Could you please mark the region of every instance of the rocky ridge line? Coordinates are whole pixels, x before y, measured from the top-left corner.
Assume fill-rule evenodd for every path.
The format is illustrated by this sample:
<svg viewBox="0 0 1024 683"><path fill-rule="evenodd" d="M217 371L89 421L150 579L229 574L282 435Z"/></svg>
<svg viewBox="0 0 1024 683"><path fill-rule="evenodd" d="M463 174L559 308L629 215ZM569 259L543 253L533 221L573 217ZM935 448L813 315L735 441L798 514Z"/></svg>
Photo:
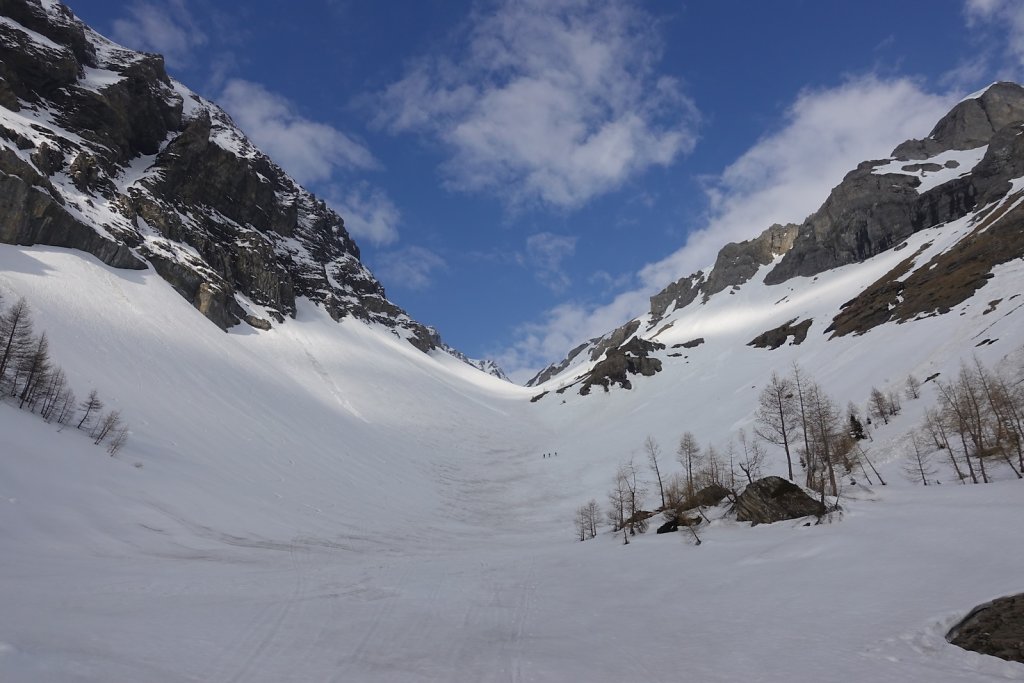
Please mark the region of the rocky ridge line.
<svg viewBox="0 0 1024 683"><path fill-rule="evenodd" d="M225 330L243 322L263 330L296 314L296 300L302 296L323 307L337 321L349 316L388 327L421 350L446 349L435 332L413 320L387 298L384 289L360 261L360 255L340 216L294 181L246 138L224 111L167 76L162 56L129 51L94 32L56 0L4 0L0 5L0 242L25 245L42 244L83 250L116 268L153 268L206 317Z"/></svg>

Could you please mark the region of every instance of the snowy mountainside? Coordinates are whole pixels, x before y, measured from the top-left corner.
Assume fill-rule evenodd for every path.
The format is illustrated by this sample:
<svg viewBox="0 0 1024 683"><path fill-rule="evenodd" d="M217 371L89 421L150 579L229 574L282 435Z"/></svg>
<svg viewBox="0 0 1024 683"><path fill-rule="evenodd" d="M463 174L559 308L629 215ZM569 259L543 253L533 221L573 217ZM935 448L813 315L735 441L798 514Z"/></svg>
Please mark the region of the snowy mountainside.
<svg viewBox="0 0 1024 683"><path fill-rule="evenodd" d="M422 351L449 350L433 330L417 322L387 298L383 287L360 261L359 250L337 213L302 187L250 142L223 110L168 76L161 56L131 51L115 44L80 22L65 5L49 0L14 0L3 4L0 39L0 177L4 199L0 220L0 243L72 247L91 253L109 265L132 269L153 268L202 313L223 330L241 324L264 330L295 315L300 299L316 302L336 320L349 316L388 327Z"/></svg>
<svg viewBox="0 0 1024 683"><path fill-rule="evenodd" d="M899 383L906 372L955 371L955 358L978 341L962 327L947 337L946 316L931 317L915 328L889 324L826 346L704 355L674 378L659 372L641 390L564 396L557 408L528 400L533 391L486 376L446 354L422 354L384 329L348 319L336 324L320 307L301 302L295 320L257 334L241 325L223 334L153 272L115 269L72 249L0 247L0 291L31 300L38 328L48 331L55 355L80 393L94 386L132 425L131 438L115 459L71 428L61 430L6 402L0 406L0 678L11 683L122 680L469 681L514 679L620 681L642 669L644 680L672 680L682 668L715 682L757 675L763 680L983 681L1019 678L1019 666L964 653L944 641L942 633L974 604L1018 589L1022 545L1007 541L1006 521L1018 508L1020 486L1010 481L984 486L912 487L898 474L901 432L913 424L933 392L907 405L902 423L877 429L870 449L891 486L848 490L843 519L818 527L718 523L703 531L702 546L651 534L624 547L617 536L602 533L597 542L573 543L571 509L607 490L614 469L652 435L668 448L684 428L708 442L749 423L760 376L795 359L837 396L861 396L870 384ZM743 328L711 302L694 325L743 338ZM1021 266L1011 263L990 284L1009 300ZM751 313L764 304L742 291L730 297ZM845 289L842 269L820 280L824 289ZM984 337L1004 337L1013 318L1002 316ZM1000 342L976 348L987 362L1003 353ZM800 305L813 312L816 297L805 292Z"/></svg>
<svg viewBox="0 0 1024 683"><path fill-rule="evenodd" d="M592 386L626 387L690 359L727 351L757 355L760 351L742 349L748 345L775 348L787 342L808 347L851 334L859 335L893 322L915 327L922 318L946 314L948 327L984 328L992 322L964 316L967 309L985 310L996 299L1003 316L1016 316L1017 306L994 292L993 279L1018 277L1015 268L1001 269L1024 258L1024 136L1024 88L1014 83L997 83L958 104L939 122L927 138L899 144L889 159L863 162L835 188L820 209L799 225L771 226L755 239L722 248L714 266L681 279L651 298L651 310L614 331L573 349L565 360L542 371L527 384L544 391L589 393ZM741 302L751 296L759 303L747 309ZM708 326L711 318L730 322ZM811 299L818 302L813 311L805 305Z"/></svg>
<svg viewBox="0 0 1024 683"><path fill-rule="evenodd" d="M890 486L845 483L843 511L828 524L783 523L756 527L716 518L696 547L678 535L638 537L627 547L604 526L596 542L573 543L572 511L590 498L603 502L619 464L641 455L647 435L663 444L667 470L682 431L719 446L752 423L758 393L773 370L784 372L795 362L841 402L864 402L870 388L900 389L906 376L951 378L971 355L1012 375L1023 367L1019 176L1011 118L1015 85L980 92L927 139L906 144L902 158L868 162L851 175L856 187L895 188L889 207L909 212L897 233L875 216L856 240L844 238L840 197L803 225L774 226L752 242L725 247L715 268L681 280L653 300L651 312L587 348L533 389L488 376L438 344L436 333L396 313L363 265L341 222L245 141L222 112L164 76L158 58L119 50L74 20L59 3L3 2L2 41L0 235L0 284L5 307L23 296L80 399L93 387L131 426L126 446L112 458L72 426L62 428L0 400L0 680L21 683L80 681L386 681L861 680L913 682L1022 680L1022 666L968 653L946 643L943 633L975 604L1018 590L1024 546L1015 540L1020 484L914 487L900 473L909 431L936 396L932 381L891 425L874 425L868 449ZM119 84L150 87L154 130L83 125L87 100L117 120ZM617 354L632 389L578 391L595 365ZM187 179L195 164L255 202L225 207ZM59 69L37 82L20 65L41 55ZM822 269L763 284L784 262ZM785 459L773 448L765 473L782 473ZM825 331L846 311L851 327ZM915 223L918 208L944 220Z"/></svg>

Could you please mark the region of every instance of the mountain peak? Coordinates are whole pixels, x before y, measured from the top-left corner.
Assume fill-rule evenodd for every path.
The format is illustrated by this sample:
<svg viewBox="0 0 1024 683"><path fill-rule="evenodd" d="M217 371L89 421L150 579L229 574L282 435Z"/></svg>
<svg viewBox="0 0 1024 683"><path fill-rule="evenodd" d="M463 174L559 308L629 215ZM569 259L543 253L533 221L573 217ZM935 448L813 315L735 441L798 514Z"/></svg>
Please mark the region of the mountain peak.
<svg viewBox="0 0 1024 683"><path fill-rule="evenodd" d="M996 82L959 102L938 122L926 138L919 140L909 140L896 147L891 156L904 161L927 159L945 151L973 149L987 144L996 132L1006 126L1024 119L1024 87L1012 82Z"/></svg>
<svg viewBox="0 0 1024 683"><path fill-rule="evenodd" d="M323 307L336 321L348 316L384 326L423 351L448 350L437 335L387 299L384 289L361 261L359 249L346 230L342 217L295 181L246 137L224 110L168 76L161 55L136 52L113 43L81 22L67 7L54 0L11 0L2 3L0 34L0 181L7 199L0 230L0 243L69 247L90 253L116 268L153 269L200 312L224 330L241 324L264 330L296 314L296 298L303 297Z"/></svg>

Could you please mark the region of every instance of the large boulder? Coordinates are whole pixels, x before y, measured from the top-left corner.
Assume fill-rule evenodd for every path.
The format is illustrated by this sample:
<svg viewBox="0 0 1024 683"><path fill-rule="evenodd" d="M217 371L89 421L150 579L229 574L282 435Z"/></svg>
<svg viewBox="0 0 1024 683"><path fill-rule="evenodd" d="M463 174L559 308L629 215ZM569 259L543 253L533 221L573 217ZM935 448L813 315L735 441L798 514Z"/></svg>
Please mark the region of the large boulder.
<svg viewBox="0 0 1024 683"><path fill-rule="evenodd" d="M737 521L749 521L755 524L768 523L814 515L819 516L825 513L825 508L820 502L807 495L800 487L785 479L775 476L769 476L749 484L737 498L735 505Z"/></svg>
<svg viewBox="0 0 1024 683"><path fill-rule="evenodd" d="M1008 660L1024 663L1024 593L1001 598L980 606L971 611L966 618L954 627L946 636L949 642L962 648Z"/></svg>
<svg viewBox="0 0 1024 683"><path fill-rule="evenodd" d="M730 490L719 484L712 484L697 491L689 501L691 507L704 507L715 506L730 494Z"/></svg>

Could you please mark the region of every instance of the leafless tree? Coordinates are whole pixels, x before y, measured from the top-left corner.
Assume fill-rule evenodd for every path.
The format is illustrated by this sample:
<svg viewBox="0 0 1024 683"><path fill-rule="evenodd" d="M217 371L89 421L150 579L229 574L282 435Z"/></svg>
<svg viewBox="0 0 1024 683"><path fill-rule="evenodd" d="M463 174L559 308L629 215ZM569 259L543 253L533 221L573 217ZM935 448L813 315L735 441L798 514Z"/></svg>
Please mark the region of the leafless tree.
<svg viewBox="0 0 1024 683"><path fill-rule="evenodd" d="M824 502L825 479L826 475L833 496L838 496L838 488L834 468L834 459L839 456L839 441L843 435L841 414L834 400L826 394L816 382L807 382L806 396L807 414L809 421L809 430L811 438L811 448L806 455L808 462L814 462L816 471L819 467L822 472L821 480L816 487L822 492L822 504Z"/></svg>
<svg viewBox="0 0 1024 683"><path fill-rule="evenodd" d="M795 388L796 406L803 439L804 464L806 469L806 486L811 487L816 477L815 461L806 455L811 453L811 448L809 430L809 423L807 414L806 387L808 383L802 368L795 361L792 366L793 376L793 383Z"/></svg>
<svg viewBox="0 0 1024 683"><path fill-rule="evenodd" d="M80 406L80 410L84 411L82 416L76 428L80 429L89 422L90 417L95 413L97 413L103 408L104 404L99 398L98 393L96 389L92 389L87 397Z"/></svg>
<svg viewBox="0 0 1024 683"><path fill-rule="evenodd" d="M15 366L18 359L31 345L33 337L30 310L25 298L21 298L9 309L0 315L0 383L4 380L9 369Z"/></svg>
<svg viewBox="0 0 1024 683"><path fill-rule="evenodd" d="M870 413L877 418L882 420L884 424L888 424L890 415L888 402L885 394L876 387L872 387L870 391L869 398Z"/></svg>
<svg viewBox="0 0 1024 683"><path fill-rule="evenodd" d="M574 519L574 524L577 537L580 542L587 540L587 533L586 506L581 506L576 509Z"/></svg>
<svg viewBox="0 0 1024 683"><path fill-rule="evenodd" d="M42 390L40 398L40 415L49 423L56 415L56 411L62 398L68 392L66 376L64 372L61 368L57 368L50 373Z"/></svg>
<svg viewBox="0 0 1024 683"><path fill-rule="evenodd" d="M614 482L614 487L609 491L608 498L609 505L607 513L607 518L615 531L625 528L626 513L628 496L624 480L617 472Z"/></svg>
<svg viewBox="0 0 1024 683"><path fill-rule="evenodd" d="M682 435L676 452L678 461L682 465L686 480L686 493L687 497L693 497L695 490L695 472L701 467L702 457L701 448L692 432L687 431Z"/></svg>
<svg viewBox="0 0 1024 683"><path fill-rule="evenodd" d="M599 525L600 513L600 508L598 503L595 499L591 499L584 508L585 512L586 530L589 538L594 538L597 534L597 529Z"/></svg>
<svg viewBox="0 0 1024 683"><path fill-rule="evenodd" d="M925 486L929 485L929 477L935 476L936 470L932 463L932 454L929 448L928 438L916 430L911 433L912 450L909 461L904 465L904 470L909 477L914 480L920 479L921 483Z"/></svg>
<svg viewBox="0 0 1024 683"><path fill-rule="evenodd" d="M975 356L974 361L974 374L981 389L986 403L987 428L991 434L990 438L994 451L1000 455L1018 478L1024 478L1024 474L1015 468L1012 456L1017 455L1024 471L1024 455L1021 451L1021 440L1018 436L1012 413L1012 401L1004 400L999 383L992 371L982 365L979 359Z"/></svg>
<svg viewBox="0 0 1024 683"><path fill-rule="evenodd" d="M23 388L19 396L19 408L23 408L27 402L33 410L41 386L45 385L51 366L47 335L44 331L35 341L32 347L19 359L18 368L18 374L25 377Z"/></svg>
<svg viewBox="0 0 1024 683"><path fill-rule="evenodd" d="M915 375L909 374L905 381L905 394L908 399L918 399L920 396L920 391L921 383Z"/></svg>
<svg viewBox="0 0 1024 683"><path fill-rule="evenodd" d="M886 406L890 416L895 416L901 412L902 408L898 392L890 391L886 395Z"/></svg>
<svg viewBox="0 0 1024 683"><path fill-rule="evenodd" d="M946 425L946 418L941 411L934 409L926 409L925 414L925 428L930 436L936 448L945 450L960 484L966 484L966 476L961 469L955 450L949 440L949 431Z"/></svg>
<svg viewBox="0 0 1024 683"><path fill-rule="evenodd" d="M714 485L723 486L726 482L726 474L722 457L712 443L705 447L703 458L699 469L695 475L695 486L699 489Z"/></svg>
<svg viewBox="0 0 1024 683"><path fill-rule="evenodd" d="M625 521L630 535L646 532L648 524L646 518L641 517L643 497L646 493L646 489L639 477L639 471L632 458L627 462L621 465L616 478L621 480L623 489L626 494L626 512L628 516Z"/></svg>
<svg viewBox="0 0 1024 683"><path fill-rule="evenodd" d="M765 459L765 453L761 444L756 438L748 440L745 430L741 429L739 432L739 440L741 451L738 466L748 480L748 484L761 477L761 469Z"/></svg>
<svg viewBox="0 0 1024 683"><path fill-rule="evenodd" d="M59 406L56 419L58 424L65 425L73 420L76 410L76 397L73 391L68 386L63 392L58 400Z"/></svg>
<svg viewBox="0 0 1024 683"><path fill-rule="evenodd" d="M665 509L666 503L665 492L658 459L661 453L661 448L653 436L648 435L645 440L644 445L644 450L647 456L648 462L655 475L661 499L661 509Z"/></svg>
<svg viewBox="0 0 1024 683"><path fill-rule="evenodd" d="M94 438L94 444L99 444L105 440L107 436L119 429L120 425L120 412L115 409L101 418L92 434Z"/></svg>
<svg viewBox="0 0 1024 683"><path fill-rule="evenodd" d="M756 418L755 434L766 441L783 447L786 455L789 479L794 482L794 473L790 448L791 434L798 416L796 405L793 382L789 378L781 377L775 371L760 395Z"/></svg>
<svg viewBox="0 0 1024 683"><path fill-rule="evenodd" d="M107 446L107 452L112 457L119 452L127 440L129 433L129 429L127 425L122 425L112 432L112 436Z"/></svg>
<svg viewBox="0 0 1024 683"><path fill-rule="evenodd" d="M666 505L665 506L665 514L668 519L676 518L686 507L689 500L687 492L687 485L685 477L679 473L674 473L668 478L664 488Z"/></svg>

